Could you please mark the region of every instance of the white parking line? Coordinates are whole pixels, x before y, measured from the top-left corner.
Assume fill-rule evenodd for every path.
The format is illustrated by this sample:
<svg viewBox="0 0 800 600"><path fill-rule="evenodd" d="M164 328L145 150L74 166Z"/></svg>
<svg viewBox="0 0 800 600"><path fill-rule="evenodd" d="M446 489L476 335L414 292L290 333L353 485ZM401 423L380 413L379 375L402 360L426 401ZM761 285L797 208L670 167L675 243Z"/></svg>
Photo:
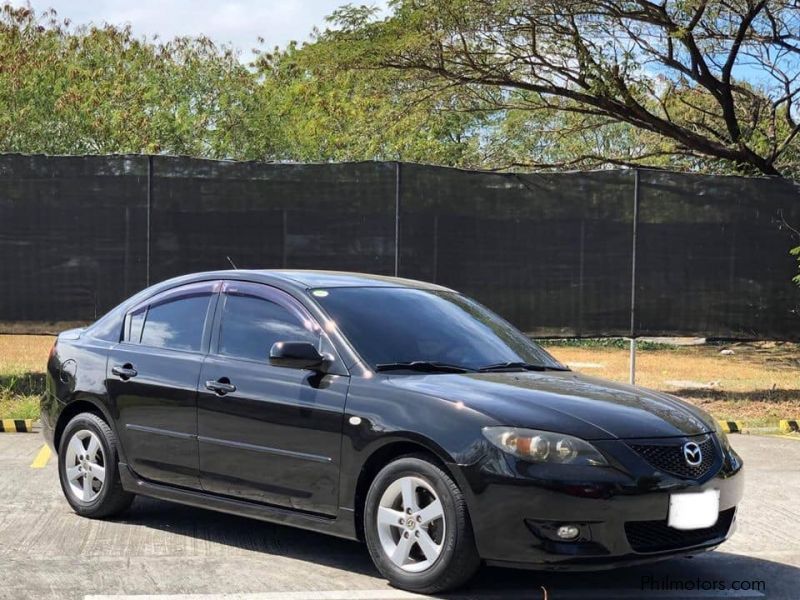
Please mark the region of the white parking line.
<svg viewBox="0 0 800 600"><path fill-rule="evenodd" d="M473 599L482 599L512 597L522 597L532 600L584 600L600 598L612 598L616 600L707 600L750 599L763 598L764 594L757 591L727 590L694 590L690 591L674 590L654 591L650 590L616 589L595 588L591 589L549 590L546 595L544 591L535 588L523 593L519 590L503 592L464 592L447 595L452 598ZM431 598L431 596L417 594L391 589L376 589L378 590L296 591L258 593L209 594L125 595L86 595L83 600L279 600L410 600Z"/></svg>
<svg viewBox="0 0 800 600"><path fill-rule="evenodd" d="M210 594L178 594L156 595L86 595L83 600L210 600L214 599L227 600L364 600L402 600L431 598L430 596L422 595L391 589L381 590L349 590L327 591L313 591L315 590L258 593Z"/></svg>

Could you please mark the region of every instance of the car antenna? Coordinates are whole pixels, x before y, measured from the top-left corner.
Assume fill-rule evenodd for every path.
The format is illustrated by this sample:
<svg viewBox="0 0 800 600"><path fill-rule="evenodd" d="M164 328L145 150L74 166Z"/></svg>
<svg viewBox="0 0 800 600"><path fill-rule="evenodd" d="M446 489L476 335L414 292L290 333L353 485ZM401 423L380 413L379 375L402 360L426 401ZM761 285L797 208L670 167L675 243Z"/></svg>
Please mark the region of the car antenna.
<svg viewBox="0 0 800 600"><path fill-rule="evenodd" d="M234 270L238 270L238 268L234 263L230 256L226 256L227 259L229 263L230 263Z"/></svg>

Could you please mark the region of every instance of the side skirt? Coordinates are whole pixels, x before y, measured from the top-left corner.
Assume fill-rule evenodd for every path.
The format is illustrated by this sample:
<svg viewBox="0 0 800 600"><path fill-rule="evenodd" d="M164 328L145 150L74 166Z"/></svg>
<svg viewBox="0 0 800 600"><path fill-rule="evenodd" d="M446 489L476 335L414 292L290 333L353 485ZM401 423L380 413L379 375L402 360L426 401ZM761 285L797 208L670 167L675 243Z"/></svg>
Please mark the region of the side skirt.
<svg viewBox="0 0 800 600"><path fill-rule="evenodd" d="M119 470L122 487L128 492L205 509L301 528L352 540L357 540L353 511L340 508L337 517L318 516L267 505L225 497L193 490L188 490L151 482L139 478L126 463L119 462Z"/></svg>

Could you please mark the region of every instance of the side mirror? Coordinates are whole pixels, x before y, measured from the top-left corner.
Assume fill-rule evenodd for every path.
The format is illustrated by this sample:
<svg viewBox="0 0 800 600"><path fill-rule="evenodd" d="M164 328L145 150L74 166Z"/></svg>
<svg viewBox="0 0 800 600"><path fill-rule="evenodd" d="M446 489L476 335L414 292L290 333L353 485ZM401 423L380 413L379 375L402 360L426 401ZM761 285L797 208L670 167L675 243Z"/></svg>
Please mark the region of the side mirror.
<svg viewBox="0 0 800 600"><path fill-rule="evenodd" d="M280 341L273 344L270 350L269 357L270 364L274 366L298 369L322 370L327 362L326 357L321 354L314 345L309 342L293 341Z"/></svg>

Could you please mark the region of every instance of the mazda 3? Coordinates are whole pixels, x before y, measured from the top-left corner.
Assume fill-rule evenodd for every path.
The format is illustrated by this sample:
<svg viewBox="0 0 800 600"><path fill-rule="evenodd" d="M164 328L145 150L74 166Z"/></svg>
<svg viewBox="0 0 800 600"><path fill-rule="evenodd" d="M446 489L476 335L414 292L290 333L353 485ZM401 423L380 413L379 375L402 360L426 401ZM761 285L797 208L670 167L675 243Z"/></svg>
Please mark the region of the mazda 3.
<svg viewBox="0 0 800 600"><path fill-rule="evenodd" d="M666 394L593 378L571 371L510 324L474 300L442 286L396 278L339 272L234 270L189 275L163 282L140 292L86 328L59 334L47 364L47 390L42 401L43 433L58 455L59 480L68 504L82 517L107 518L123 512L138 494L364 541L379 572L397 587L428 594L464 584L482 563L540 569L602 569L694 554L715 548L733 533L743 485L742 462L714 420L699 408Z"/></svg>

